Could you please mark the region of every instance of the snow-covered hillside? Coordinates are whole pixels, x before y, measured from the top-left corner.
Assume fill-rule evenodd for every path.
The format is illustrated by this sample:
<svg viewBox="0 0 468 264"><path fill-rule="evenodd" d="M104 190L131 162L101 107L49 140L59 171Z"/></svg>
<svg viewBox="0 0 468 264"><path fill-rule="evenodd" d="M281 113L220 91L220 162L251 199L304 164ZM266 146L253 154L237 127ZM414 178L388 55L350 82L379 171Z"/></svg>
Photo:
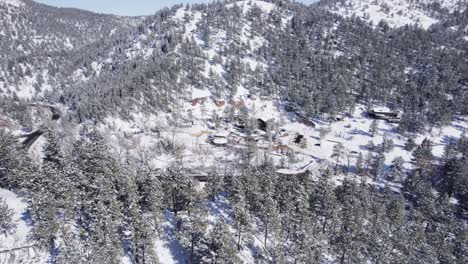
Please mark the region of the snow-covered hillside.
<svg viewBox="0 0 468 264"><path fill-rule="evenodd" d="M244 161L243 156L248 150L252 151L251 164L260 165L270 159L277 169L278 174L295 176L310 172L315 174L326 168L334 168L337 161L345 167L350 164L349 173L338 174L330 179L337 186L341 185L345 179L351 179L382 187L387 186L396 193L401 192L403 182L401 179L389 180L390 169L394 160L401 157L405 172L414 169L412 152L405 149L409 137L414 138L415 144L420 145L426 138L432 142L432 153L437 160L443 160L445 146L460 139L461 135L468 130L468 120L462 117L449 125L423 134L402 136L395 125L382 120L377 121L376 133L372 135L370 129L374 120L368 116L365 106L359 104L350 116L341 116L338 122L318 119L313 120L315 127L305 123L296 113L287 111L285 106L279 101L266 98L239 96L235 102L222 102L208 98L184 103L181 113L154 116L141 114L136 115L133 122L124 121L118 118L108 118L100 128L116 151L126 146L132 146L130 154L146 159L146 163L152 170L163 171L175 164L182 164L188 174L198 177L205 177L209 173L241 175L239 169ZM187 257L179 244L174 242L176 223L172 214L166 214L165 235L155 243L159 257L166 263L179 263L184 261ZM382 172L378 178L368 175L358 175L354 165L360 155L367 160L378 149L382 146L384 140L393 142L390 150L384 153ZM238 117L242 113L241 107L246 107L252 120L265 120L273 130L265 132L258 128L255 121L253 134L247 135L231 115ZM215 203L210 204L209 208L222 205L222 209L211 210L210 217L232 221L226 211L230 207L223 196ZM238 254L247 263L254 263L254 250L246 248ZM166 153L161 146L165 144L174 144L179 150L175 153ZM337 160L334 156L334 148L340 144L344 146L344 154ZM304 138L300 143L295 141L299 136ZM258 238L254 237L252 243L256 243ZM261 242L256 245L262 249ZM386 107L378 108L389 111Z"/></svg>
<svg viewBox="0 0 468 264"><path fill-rule="evenodd" d="M13 0L0 0L0 56L2 60L0 64L0 94L28 99L34 96L42 96L45 91L50 90L53 77L51 73L54 68L64 64L61 58L60 52L73 52L102 38L111 36L117 32L131 28L140 23L143 18L132 18L95 14L90 12L71 9L51 7L31 1Z"/></svg>
<svg viewBox="0 0 468 264"><path fill-rule="evenodd" d="M25 3L21 0L0 0L0 4L10 5L12 6L19 7L20 7Z"/></svg>
<svg viewBox="0 0 468 264"><path fill-rule="evenodd" d="M34 242L29 241L29 233L32 227L30 221L27 210L27 203L21 198L13 192L0 188L0 201L5 202L9 209L13 211L13 222L14 226L13 230L5 234L0 234L0 263L32 263L36 264L47 263L48 255L36 249Z"/></svg>
<svg viewBox="0 0 468 264"><path fill-rule="evenodd" d="M0 38L0 52L6 59L0 63L0 200L13 212L0 215L16 226L0 234L0 263L56 264L83 263L115 264L122 263L304 263L443 263L463 259L465 221L459 217L468 213L467 146L468 118L466 62L464 14L462 2L426 0L415 3L409 0L328 0L308 6L293 1L263 0L222 1L190 6L178 5L142 19L98 15L83 11L55 9L26 0L0 0ZM357 16L376 25L383 19L392 27L373 28L361 21L341 18ZM416 25L428 30L403 26Z"/></svg>
<svg viewBox="0 0 468 264"><path fill-rule="evenodd" d="M427 29L432 25L440 21L443 16L442 12L449 14L455 11L463 12L467 8L467 4L466 0L427 0L416 2L405 0L346 0L342 1L322 1L328 7L331 12L347 17L355 16L377 25L382 20L386 22L392 27L401 27L405 25L417 25L422 28Z"/></svg>

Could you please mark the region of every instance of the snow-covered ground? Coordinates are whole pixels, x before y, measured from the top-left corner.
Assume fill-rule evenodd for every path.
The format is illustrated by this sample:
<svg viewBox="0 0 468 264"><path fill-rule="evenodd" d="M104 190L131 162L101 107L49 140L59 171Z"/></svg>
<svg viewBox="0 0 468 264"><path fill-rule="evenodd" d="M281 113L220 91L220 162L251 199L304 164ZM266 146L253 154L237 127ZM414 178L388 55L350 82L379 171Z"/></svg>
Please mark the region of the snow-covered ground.
<svg viewBox="0 0 468 264"><path fill-rule="evenodd" d="M153 169L163 170L175 162L180 162L190 173L202 174L214 168L221 174L227 172L236 174L235 168L240 162L239 151L248 147L241 132L231 123L223 121L229 108L241 104L240 101L231 103L227 102L222 106L218 106L214 100L207 98L205 102L194 105L190 102L183 105L178 117L178 128L172 127L174 116L169 115L151 116L136 115L133 123L110 117L102 128L102 132L109 131L112 146L126 145L132 146L133 154L146 157ZM278 101L266 98L249 99L243 96L242 101L253 119L260 119L277 123L280 131L275 140L269 141L263 133L257 132L259 140L256 144L257 154L251 161L252 163L261 162L265 155L275 162L280 173L291 174L304 172L308 170L313 172L323 165L335 164L336 160L332 156L333 147L341 142L348 151L354 153L350 161L354 166L358 152L366 156L369 142L377 146L382 143L384 136L394 141L394 148L385 155L385 165L389 166L394 158L401 156L407 169L411 168L411 153L403 148L408 139L399 133L396 125L379 120L377 133L372 137L369 131L373 119L369 118L363 105L358 105L352 115L337 122L314 120L316 128L301 123L295 114L287 111ZM452 139L458 139L464 131L468 131L468 118L459 118L451 125L419 135L413 135L417 144L421 144L426 137L433 142L433 153L435 157L442 157L445 145ZM160 258L166 263L182 263L185 256L180 246L168 236L157 241L155 245ZM225 197L219 197L216 203L209 203L210 214L208 220L211 225L221 218L229 223L229 204ZM253 263L253 251L261 249L262 243L253 237L248 242L258 249L244 248L239 256L247 263ZM378 179L375 183L371 177L364 176L356 179L375 185L382 186L387 185L395 191L399 191L402 183ZM179 152L170 153L157 150L161 142L173 142ZM210 136L227 138L229 143L221 146L210 143ZM349 176L337 175L332 179L338 186L345 177L357 178L352 170ZM297 134L303 135L307 140L306 147L293 142ZM294 153L295 159L290 161L287 154L278 149L278 145ZM220 121L218 127L214 127L213 115L219 115ZM320 139L320 130L331 130L325 138ZM171 231L171 216L167 215L166 229ZM348 159L342 158L341 163L346 164Z"/></svg>
<svg viewBox="0 0 468 264"><path fill-rule="evenodd" d="M339 122L330 122L315 120L316 128L303 124L294 113L287 112L277 100L255 98L254 100L245 97L237 102L226 102L220 107L209 97L193 106L189 101L183 106L176 121L167 121L175 119L173 115L151 116L135 116L136 122L126 122L119 119L109 118L107 127L102 131L113 131L111 138L114 145L123 140L138 150L145 150L153 155L152 165L154 169L164 169L177 161L181 162L186 168L200 172L204 171L213 166L217 166L219 171L223 171L226 166L234 166L239 163L238 151L246 148L248 144L242 132L231 123L225 121L225 116L229 109L243 103L248 108L252 118L272 122L277 124L279 132L274 140L269 140L263 131L257 130L254 136L257 140L256 147L258 152L251 162L261 162L265 154L276 162L278 167L297 171L311 169L324 162L335 162L331 157L335 144L342 143L349 153L354 153L351 164L355 163L357 154L361 152L365 158L368 151L367 147L371 141L375 146L380 145L385 137L393 141L395 147L389 152L385 154L385 164L390 165L394 158L401 156L406 163L405 168L411 168L411 153L403 149L408 139L398 132L397 124L391 124L382 120L378 121L378 131L373 137L369 131L373 119L367 117L364 105L358 105L352 115ZM416 144L421 144L426 137L433 143L433 154L437 157L443 157L444 147L450 140L459 138L464 131L468 131L468 123L466 119L460 118L451 125L419 135L415 135ZM150 150L160 144L161 140L172 142L176 145L181 153L176 157L167 153L159 153ZM218 136L225 133L220 138L226 138L229 143L225 146L217 146L210 143L210 137ZM307 146L293 143L297 135L303 135L307 141ZM281 151L295 153L295 160L284 164L287 155ZM321 139L320 134L321 129L330 131L326 137ZM218 127L215 127L214 115L219 117ZM178 127L174 128L173 123L178 123ZM347 163L345 158L340 162ZM158 130L158 132L148 132L152 130Z"/></svg>
<svg viewBox="0 0 468 264"><path fill-rule="evenodd" d="M373 23L374 27L382 20L386 21L391 27L401 27L408 24L411 25L415 24L425 29L438 22L438 20L422 9L416 3L406 0L376 0L372 1L366 0L362 1L352 0L347 0L343 2L337 2L336 6L332 7L330 11L343 16L346 17L356 16ZM456 6L455 1L448 1L441 1L443 7L449 8L449 10L453 10Z"/></svg>
<svg viewBox="0 0 468 264"><path fill-rule="evenodd" d="M369 132L372 121L367 115L364 105L358 105L350 116L344 116L341 121L333 122L313 120L317 127L309 126L301 122L295 113L287 112L281 103L275 99L243 96L236 101L220 103L209 98L195 104L191 101L185 102L176 115L170 114L149 115L140 113L133 116L134 121L125 121L118 118L108 118L100 129L106 135L115 153L126 155L123 149L128 148L135 157L146 159L153 170L163 170L177 161L192 174L203 174L214 168L221 174L228 172L236 174L235 167L239 165L241 151L246 149L248 145L242 132L235 127L235 122L225 122L226 116L233 107L235 113L239 115L242 104L247 108L251 118L276 123L276 139L269 140L265 134L258 129L254 136L258 141L255 145L256 153L251 160L253 164L261 161L266 156L274 161L280 173L290 174L313 171L322 166L334 163L335 159L331 157L333 147L341 142L348 151L366 155L368 143L380 144L385 136L394 141L395 146L393 150L385 154L385 164L389 166L395 157L400 156L404 159L406 168L411 168L411 153L404 149L407 138L399 134L396 125L378 120L378 129L373 138ZM0 190L0 195L15 212L15 222L17 227L13 233L0 239L0 250L28 245L27 236L30 230L26 213L27 203L17 195L7 190ZM183 263L186 255L182 247L173 237L174 221L172 214L167 213L163 236L155 240L155 248L162 263ZM418 145L427 137L433 144L433 155L442 158L444 147L450 140L459 138L464 131L468 131L468 119L460 117L450 125L415 137ZM230 209L228 200L222 195L214 202L207 204L209 228L218 220L230 222ZM253 255L262 249L262 242L252 235L239 255L245 263L254 263ZM386 184L396 191L401 187L399 183L386 182L379 180L375 182L368 176L360 179L376 186ZM31 263L44 263L47 257L31 250ZM228 139L228 143L217 145L211 143L210 138L215 136ZM308 140L306 145L297 144L293 142L297 135L302 135ZM163 146L172 142L176 151L165 151ZM337 185L347 176L338 174L333 180ZM320 138L320 130L330 130L325 138ZM40 153L40 143L37 149L33 148L32 153ZM290 160L287 152L294 153L295 158ZM340 163L347 164L347 159L343 158ZM214 121L214 116L219 116L219 122ZM356 163L355 156L351 160L351 164ZM348 177L355 177L352 172Z"/></svg>
<svg viewBox="0 0 468 264"><path fill-rule="evenodd" d="M8 206L14 212L13 219L13 223L17 226L10 234L0 234L0 252L8 250L13 250L9 253L4 253L0 254L0 263L36 263L34 264L46 263L48 256L42 253L33 247L29 248L27 247L29 246L35 245L28 241L28 237L31 227L28 222L29 218L27 214L27 203L20 197L14 193L4 189L0 189L0 198L4 200Z"/></svg>
<svg viewBox="0 0 468 264"><path fill-rule="evenodd" d="M231 8L235 6L236 5L242 9L244 15L248 13L251 9L251 8L255 6L261 9L264 13L268 14L269 13L274 9L276 8L276 5L272 3L267 2L258 0L244 0L246 1L241 1L235 2L231 4L226 5L227 8Z"/></svg>

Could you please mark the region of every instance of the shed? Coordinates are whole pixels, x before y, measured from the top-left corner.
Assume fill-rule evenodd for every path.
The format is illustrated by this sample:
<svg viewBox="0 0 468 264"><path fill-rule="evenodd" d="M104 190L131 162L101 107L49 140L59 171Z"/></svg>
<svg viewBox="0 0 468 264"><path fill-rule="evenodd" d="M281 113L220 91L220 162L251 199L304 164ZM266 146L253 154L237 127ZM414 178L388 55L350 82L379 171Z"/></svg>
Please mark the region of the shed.
<svg viewBox="0 0 468 264"><path fill-rule="evenodd" d="M218 107L223 107L224 106L226 102L221 100L214 100L214 104Z"/></svg>
<svg viewBox="0 0 468 264"><path fill-rule="evenodd" d="M294 139L294 143L296 144L300 144L303 140L304 139L304 135L298 134Z"/></svg>
<svg viewBox="0 0 468 264"><path fill-rule="evenodd" d="M267 123L267 122L262 119L258 118L257 120L258 126L259 129L265 132L267 131L268 124Z"/></svg>
<svg viewBox="0 0 468 264"><path fill-rule="evenodd" d="M199 98L195 98L191 100L192 107L193 106L201 105L205 104L208 99L208 97L201 97Z"/></svg>

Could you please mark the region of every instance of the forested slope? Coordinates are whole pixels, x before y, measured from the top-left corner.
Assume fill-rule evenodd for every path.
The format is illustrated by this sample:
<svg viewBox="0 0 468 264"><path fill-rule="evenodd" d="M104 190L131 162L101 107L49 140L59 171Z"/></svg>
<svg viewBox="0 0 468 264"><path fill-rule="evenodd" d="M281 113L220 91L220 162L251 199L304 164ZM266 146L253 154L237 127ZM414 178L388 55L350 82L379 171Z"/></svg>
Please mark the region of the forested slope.
<svg viewBox="0 0 468 264"><path fill-rule="evenodd" d="M163 9L145 18L129 18L94 14L82 10L53 8L26 0L0 0L0 174L0 260L16 263L386 263L464 263L468 261L467 221L468 211L468 117L468 12L462 2L436 1L323 1L309 6L285 0L224 1ZM34 131L46 131L30 149L22 143ZM380 11L369 16L355 11L377 6ZM63 113L54 121L51 107Z"/></svg>

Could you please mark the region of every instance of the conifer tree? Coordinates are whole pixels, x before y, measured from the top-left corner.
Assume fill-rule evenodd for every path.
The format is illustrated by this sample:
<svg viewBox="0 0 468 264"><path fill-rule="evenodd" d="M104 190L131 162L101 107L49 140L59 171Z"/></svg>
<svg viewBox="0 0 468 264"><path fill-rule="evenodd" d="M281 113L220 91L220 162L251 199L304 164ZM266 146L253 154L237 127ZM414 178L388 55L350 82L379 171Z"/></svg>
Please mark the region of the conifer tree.
<svg viewBox="0 0 468 264"><path fill-rule="evenodd" d="M248 205L243 194L240 194L233 198L233 202L232 206L233 210L233 217L234 227L236 230L237 250L240 251L242 246L243 237L246 232L250 231L251 217L249 212Z"/></svg>
<svg viewBox="0 0 468 264"><path fill-rule="evenodd" d="M213 263L234 264L241 263L241 262L237 255L236 245L231 235L227 225L221 221L217 221L214 226L212 230L209 234L206 240L206 251L202 258L201 263L206 263L215 264Z"/></svg>
<svg viewBox="0 0 468 264"><path fill-rule="evenodd" d="M1 198L0 199L0 234L5 235L12 231L16 226L13 222L13 214L14 216L13 210L9 208L5 201Z"/></svg>
<svg viewBox="0 0 468 264"><path fill-rule="evenodd" d="M392 162L391 166L390 167L390 171L388 175L389 180L394 181L401 181L403 180L405 176L404 169L404 161L402 157L396 157Z"/></svg>
<svg viewBox="0 0 468 264"><path fill-rule="evenodd" d="M369 134L370 133L372 137L374 137L378 130L378 124L377 120L373 120L371 123L369 130Z"/></svg>

